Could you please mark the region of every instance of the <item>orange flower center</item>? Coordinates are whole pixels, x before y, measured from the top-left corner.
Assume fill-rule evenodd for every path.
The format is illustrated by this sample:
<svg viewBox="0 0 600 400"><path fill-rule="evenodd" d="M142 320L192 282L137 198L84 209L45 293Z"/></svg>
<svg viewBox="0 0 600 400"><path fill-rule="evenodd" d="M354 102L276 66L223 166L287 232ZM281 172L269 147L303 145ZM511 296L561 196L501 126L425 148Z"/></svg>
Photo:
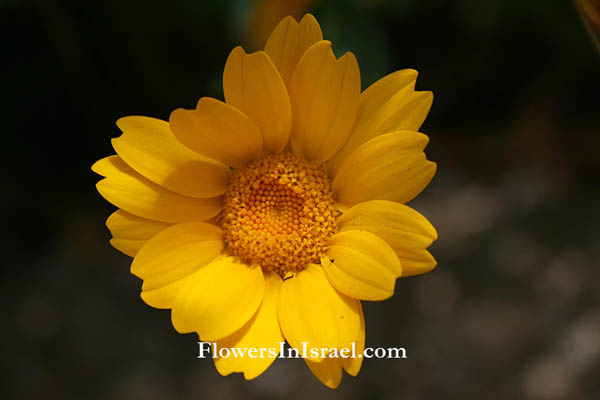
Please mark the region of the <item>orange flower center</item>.
<svg viewBox="0 0 600 400"><path fill-rule="evenodd" d="M327 175L323 169L302 160L292 154L287 153L266 156L251 162L235 171L225 195L224 210L219 217L224 231L224 240L232 254L238 256L248 263L260 265L264 271L274 271L283 276L287 273L302 269L309 263L318 261L327 249L327 241L336 229L336 215L330 182Z"/></svg>

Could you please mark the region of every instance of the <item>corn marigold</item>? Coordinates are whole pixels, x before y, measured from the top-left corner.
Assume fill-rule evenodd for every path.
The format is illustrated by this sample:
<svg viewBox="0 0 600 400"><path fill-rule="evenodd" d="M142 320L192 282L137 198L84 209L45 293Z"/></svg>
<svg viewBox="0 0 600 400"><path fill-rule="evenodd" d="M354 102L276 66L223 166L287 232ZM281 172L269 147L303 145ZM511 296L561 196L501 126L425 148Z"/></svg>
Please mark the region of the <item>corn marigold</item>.
<svg viewBox="0 0 600 400"><path fill-rule="evenodd" d="M225 102L212 98L201 98L194 110L176 109L167 121L141 116L123 117L116 122L123 135L111 140L116 154L97 161L91 169L105 178L96 184L100 194L119 209L107 219L112 246L133 258L131 272L143 280L141 298L152 307L171 310L173 327L180 333L197 333L200 339L231 348L277 348L285 340L293 347L340 349L355 346L359 353L365 348L365 326L361 300L378 301L393 296L396 278L430 272L437 264L427 248L438 237L434 228L421 214L405 205L426 187L436 171L436 164L426 159L423 151L429 140L419 129L431 107L433 93L414 90L417 72L408 68L387 75L361 93L359 65L351 52L336 59L315 18L308 13L299 23L291 17L284 18L271 33L264 50L248 54L239 46L229 54L222 77ZM362 358L308 356L305 360L311 371L328 387L338 387L343 369L352 376L360 371ZM216 369L223 375L241 371L247 380L261 375L277 357L271 354L263 358L215 358Z"/></svg>

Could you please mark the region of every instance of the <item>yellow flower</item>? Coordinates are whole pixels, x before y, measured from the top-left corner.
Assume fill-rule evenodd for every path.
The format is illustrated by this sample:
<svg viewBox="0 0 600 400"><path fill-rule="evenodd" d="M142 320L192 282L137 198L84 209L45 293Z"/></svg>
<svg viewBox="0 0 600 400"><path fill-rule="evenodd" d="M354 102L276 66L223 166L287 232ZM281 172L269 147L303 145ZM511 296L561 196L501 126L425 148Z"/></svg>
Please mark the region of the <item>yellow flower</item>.
<svg viewBox="0 0 600 400"><path fill-rule="evenodd" d="M107 225L112 234L111 245L134 258L130 271L143 280L141 298L152 307L171 310L173 327L180 333L196 332L202 341L216 342L220 348L275 348L285 340L294 348L338 349L355 347L359 355L365 347L365 328L361 300L379 301L393 296L396 278L429 272L437 263L426 249L438 237L434 228L422 215L405 205L426 187L436 171L436 164L427 160L423 151L429 139L418 131L430 108L433 94L414 91L417 71L404 69L386 76L361 93L359 68L353 53L336 59L315 18L308 13L299 23L289 16L280 22L270 36L263 51L247 54L239 46L229 54L222 79L226 102L202 97L194 110L176 109L167 121L138 116L123 117L116 122L123 134L111 141L117 154L97 161L91 169L105 178L96 185L101 195L119 209L108 218ZM359 372L363 358L331 358L309 352L305 363L327 387L338 387L343 369L352 376ZM268 353L265 357L215 358L216 369L223 375L241 371L247 380L255 378L268 368L278 354Z"/></svg>

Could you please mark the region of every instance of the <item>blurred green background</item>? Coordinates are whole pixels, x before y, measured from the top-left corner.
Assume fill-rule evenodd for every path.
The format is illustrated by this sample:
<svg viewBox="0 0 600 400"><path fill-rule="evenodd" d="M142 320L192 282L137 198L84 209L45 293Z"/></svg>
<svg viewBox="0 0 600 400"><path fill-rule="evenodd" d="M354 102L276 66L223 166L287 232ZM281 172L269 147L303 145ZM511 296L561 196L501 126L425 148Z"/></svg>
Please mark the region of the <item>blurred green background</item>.
<svg viewBox="0 0 600 400"><path fill-rule="evenodd" d="M438 172L429 188L411 205L427 216L439 230L439 241L431 248L440 266L428 275L397 280L396 296L385 302L365 304L368 347L406 347L408 360L365 360L358 378L344 377L340 389L332 392L321 385L300 360L279 360L260 378L246 383L240 375L220 377L209 360L198 360L195 335L178 335L171 326L169 312L150 309L139 299L140 281L129 273L129 259L110 247L104 221L114 209L95 192L96 177L89 169L94 161L112 153L109 139L120 134L114 123L121 116L137 114L165 118L177 107L192 108L200 96L222 97L220 76L229 50L242 42L248 51L260 49L255 1L115 1L0 1L3 98L0 109L3 130L0 163L5 182L2 194L3 223L1 296L1 399L174 399L197 398L468 399L600 399L600 206L598 179L600 171L600 57L585 30L573 3L567 1L383 0L298 2L297 14L306 6L317 18L338 55L351 49L359 59L364 87L393 70L415 67L420 73L416 88L435 92L434 106L422 130L431 137L427 156L438 163Z"/></svg>

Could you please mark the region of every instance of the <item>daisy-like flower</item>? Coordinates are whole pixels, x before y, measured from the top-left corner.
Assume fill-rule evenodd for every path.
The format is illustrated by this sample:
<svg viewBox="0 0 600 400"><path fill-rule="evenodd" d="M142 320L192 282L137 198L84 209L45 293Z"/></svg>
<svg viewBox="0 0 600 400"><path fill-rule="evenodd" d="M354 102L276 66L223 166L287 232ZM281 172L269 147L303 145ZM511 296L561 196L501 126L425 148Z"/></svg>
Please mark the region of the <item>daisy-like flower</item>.
<svg viewBox="0 0 600 400"><path fill-rule="evenodd" d="M429 272L437 263L426 249L437 237L435 229L422 215L405 205L426 187L436 171L436 164L427 160L423 151L429 138L418 131L430 108L433 94L414 90L417 72L409 69L397 71L377 81L362 93L358 63L350 52L337 60L314 17L308 13L299 23L289 16L280 22L270 36L263 51L247 54L239 46L229 54L223 76L224 101L202 97L194 110L176 109L167 121L141 116L123 117L116 122L123 134L111 141L117 154L97 161L91 169L104 177L96 186L102 196L118 208L107 220L113 246L133 258L131 272L143 280L141 298L152 307L171 310L173 327L180 333L197 333L201 341L217 342L218 347L279 349L280 341L299 349L308 343L307 366L327 387L338 387L343 369L352 376L359 372L363 358L324 357L319 349L330 349L329 356L354 345L359 355L364 349L366 329L360 300L379 301L393 296L396 278ZM223 375L241 371L246 379L256 378L272 364L278 353L265 353L263 357L215 358L216 369Z"/></svg>

